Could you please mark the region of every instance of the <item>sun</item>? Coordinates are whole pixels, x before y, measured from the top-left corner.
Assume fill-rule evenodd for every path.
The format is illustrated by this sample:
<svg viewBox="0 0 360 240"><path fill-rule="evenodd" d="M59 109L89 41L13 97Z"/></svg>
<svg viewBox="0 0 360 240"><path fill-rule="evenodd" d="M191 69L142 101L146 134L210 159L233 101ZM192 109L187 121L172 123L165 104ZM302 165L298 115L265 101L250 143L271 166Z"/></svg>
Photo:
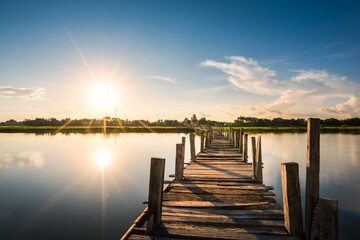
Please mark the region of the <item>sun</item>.
<svg viewBox="0 0 360 240"><path fill-rule="evenodd" d="M99 108L103 109L107 109L111 107L114 107L118 98L118 93L115 86L110 83L106 82L98 82L92 86L89 92L90 98L93 104Z"/></svg>

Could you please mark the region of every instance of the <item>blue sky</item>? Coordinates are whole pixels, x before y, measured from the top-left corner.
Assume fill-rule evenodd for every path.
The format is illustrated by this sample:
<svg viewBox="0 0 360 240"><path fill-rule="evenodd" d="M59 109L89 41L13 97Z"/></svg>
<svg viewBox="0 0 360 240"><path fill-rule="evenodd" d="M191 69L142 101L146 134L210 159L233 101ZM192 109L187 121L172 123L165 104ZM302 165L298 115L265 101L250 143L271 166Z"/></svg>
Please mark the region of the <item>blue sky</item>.
<svg viewBox="0 0 360 240"><path fill-rule="evenodd" d="M193 113L210 119L232 121L238 116L275 117L291 118L296 117L346 118L360 116L360 3L355 1L125 1L20 1L0 1L0 120L42 117L71 118L113 116L115 107L119 117L133 119L184 119ZM101 94L94 94L98 88Z"/></svg>

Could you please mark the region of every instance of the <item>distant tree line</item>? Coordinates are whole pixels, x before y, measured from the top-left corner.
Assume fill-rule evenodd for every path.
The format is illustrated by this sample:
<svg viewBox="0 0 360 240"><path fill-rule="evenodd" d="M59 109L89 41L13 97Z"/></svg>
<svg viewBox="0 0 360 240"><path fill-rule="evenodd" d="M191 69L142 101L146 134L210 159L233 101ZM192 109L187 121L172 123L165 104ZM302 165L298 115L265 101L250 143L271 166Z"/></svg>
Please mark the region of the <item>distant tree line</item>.
<svg viewBox="0 0 360 240"><path fill-rule="evenodd" d="M270 119L250 117L239 116L231 125L232 126L255 127L307 127L307 122L304 118L290 119L276 118ZM323 126L335 127L344 126L360 126L360 118L352 118L340 120L333 118L329 118L327 119L321 119L319 123Z"/></svg>
<svg viewBox="0 0 360 240"><path fill-rule="evenodd" d="M190 126L190 120L179 121L177 120L159 120L152 122L145 120L125 120L117 118L106 117L102 119L92 119L88 118L78 119L74 119L66 118L58 121L56 118L46 118L26 119L23 121L10 120L0 123L0 126L76 126L103 126L105 121L107 126L152 126L173 127ZM232 123L215 121L204 118L199 119L199 125L216 126L220 127L222 126L245 127L304 127L307 125L307 121L301 118L295 119L290 119L276 118L270 119L240 116ZM352 118L340 120L332 118L320 120L321 126L332 126L336 127L341 126L360 126L360 118Z"/></svg>
<svg viewBox="0 0 360 240"><path fill-rule="evenodd" d="M107 126L166 126L173 127L184 126L184 123L180 122L177 120L158 120L154 122L151 122L147 120L126 120L115 118L106 117L102 119L91 119L87 118L79 119L75 119L71 120L70 118L66 118L61 120L57 120L56 118L47 118L26 119L23 121L17 121L12 119L4 122L0 122L0 126L65 126L63 125L70 126L104 126L105 121Z"/></svg>

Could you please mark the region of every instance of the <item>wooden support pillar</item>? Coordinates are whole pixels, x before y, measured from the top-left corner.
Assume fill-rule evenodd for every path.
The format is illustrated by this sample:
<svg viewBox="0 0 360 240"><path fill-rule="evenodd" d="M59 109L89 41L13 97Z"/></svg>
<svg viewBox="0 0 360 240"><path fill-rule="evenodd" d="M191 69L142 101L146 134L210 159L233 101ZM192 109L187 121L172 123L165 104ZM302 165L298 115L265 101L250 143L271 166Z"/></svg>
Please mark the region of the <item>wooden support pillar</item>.
<svg viewBox="0 0 360 240"><path fill-rule="evenodd" d="M315 207L312 225L311 234L311 240L323 239L330 240L338 240L338 201L336 200L321 198L319 200Z"/></svg>
<svg viewBox="0 0 360 240"><path fill-rule="evenodd" d="M195 137L194 133L190 133L190 149L191 157L191 161L195 162L196 160L195 145Z"/></svg>
<svg viewBox="0 0 360 240"><path fill-rule="evenodd" d="M256 158L256 141L255 137L251 137L252 143L252 163L253 177L255 180L255 174Z"/></svg>
<svg viewBox="0 0 360 240"><path fill-rule="evenodd" d="M242 153L243 153L243 140L244 130L242 127L240 130L239 145L239 152Z"/></svg>
<svg viewBox="0 0 360 240"><path fill-rule="evenodd" d="M243 145L243 158L244 162L247 162L248 160L248 134L244 134Z"/></svg>
<svg viewBox="0 0 360 240"><path fill-rule="evenodd" d="M200 132L201 136L200 147L200 152L204 152L204 132L202 131Z"/></svg>
<svg viewBox="0 0 360 240"><path fill-rule="evenodd" d="M160 225L161 221L162 204L163 188L164 176L165 162L165 158L151 158L150 177L149 185L148 206L147 229L150 233L151 232Z"/></svg>
<svg viewBox="0 0 360 240"><path fill-rule="evenodd" d="M281 163L281 172L282 184L283 198L284 216L285 226L291 237L296 237L303 238L303 224L301 202L301 198L299 178L299 167L297 163L292 162L288 163Z"/></svg>
<svg viewBox="0 0 360 240"><path fill-rule="evenodd" d="M307 154L306 177L306 187L305 210L305 239L309 240L311 236L312 220L313 220L314 210L316 205L319 200L319 181L320 159L320 119L309 118L307 125Z"/></svg>
<svg viewBox="0 0 360 240"><path fill-rule="evenodd" d="M263 183L263 179L262 168L263 168L262 163L261 143L261 136L258 136L257 147L256 152L256 156L255 163L256 161L255 168L255 180L260 181L258 182Z"/></svg>
<svg viewBox="0 0 360 240"><path fill-rule="evenodd" d="M175 172L175 177L174 181L178 181L177 182L183 179L184 164L184 160L183 153L184 144L180 143L182 144L176 144L176 155Z"/></svg>

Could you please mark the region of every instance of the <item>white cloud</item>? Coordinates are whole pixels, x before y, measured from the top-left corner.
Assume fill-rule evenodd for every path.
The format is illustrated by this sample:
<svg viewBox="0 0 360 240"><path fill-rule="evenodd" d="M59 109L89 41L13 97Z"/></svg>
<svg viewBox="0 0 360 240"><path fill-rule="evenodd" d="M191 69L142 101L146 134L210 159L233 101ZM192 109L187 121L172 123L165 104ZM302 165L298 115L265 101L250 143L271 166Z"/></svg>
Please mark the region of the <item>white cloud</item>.
<svg viewBox="0 0 360 240"><path fill-rule="evenodd" d="M276 79L276 72L268 68L261 66L257 61L240 56L226 57L230 62L219 62L211 60L207 60L201 63L202 66L213 67L219 69L228 75L228 80L233 86L255 94L264 95L269 95L274 97L275 101L252 106L235 105L230 107L235 108L242 114L257 116L270 117L280 116L287 117L302 117L312 116L327 117L352 117L359 116L360 112L360 84L347 80L346 76L341 76L318 70L291 70L296 74L289 79L281 81ZM329 100L334 98L345 99L334 106L328 106L330 102ZM219 106L225 108L230 106Z"/></svg>
<svg viewBox="0 0 360 240"><path fill-rule="evenodd" d="M44 88L37 87L27 88L18 88L7 86L0 86L0 98L5 98L7 99L11 98L18 97L22 98L26 100L37 100L42 99L42 96L46 93L46 89Z"/></svg>
<svg viewBox="0 0 360 240"><path fill-rule="evenodd" d="M150 77L148 78L155 79L168 82L175 84L177 84L176 79L171 77L160 76L152 75L153 76L148 76Z"/></svg>

